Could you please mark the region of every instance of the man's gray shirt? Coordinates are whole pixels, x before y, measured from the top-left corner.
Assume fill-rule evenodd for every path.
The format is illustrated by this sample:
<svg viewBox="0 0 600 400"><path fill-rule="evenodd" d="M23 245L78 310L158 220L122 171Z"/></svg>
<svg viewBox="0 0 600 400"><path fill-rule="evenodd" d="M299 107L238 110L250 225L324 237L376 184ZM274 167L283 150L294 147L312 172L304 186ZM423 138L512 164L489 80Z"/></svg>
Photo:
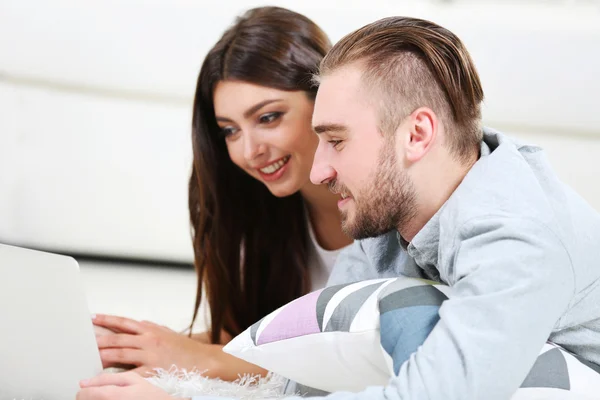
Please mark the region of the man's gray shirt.
<svg viewBox="0 0 600 400"><path fill-rule="evenodd" d="M343 396L338 398L443 399L508 399L525 379L545 341L550 340L594 363L600 364L600 215L578 195L559 180L539 147L521 144L493 130L485 129L480 158L445 204L407 245L395 231L379 237L358 241L340 255L332 273L329 284L400 275L422 277L443 282L453 287L454 297L444 303L440 311L440 320L424 344L402 367L397 377L386 388L372 388L361 394Z"/></svg>

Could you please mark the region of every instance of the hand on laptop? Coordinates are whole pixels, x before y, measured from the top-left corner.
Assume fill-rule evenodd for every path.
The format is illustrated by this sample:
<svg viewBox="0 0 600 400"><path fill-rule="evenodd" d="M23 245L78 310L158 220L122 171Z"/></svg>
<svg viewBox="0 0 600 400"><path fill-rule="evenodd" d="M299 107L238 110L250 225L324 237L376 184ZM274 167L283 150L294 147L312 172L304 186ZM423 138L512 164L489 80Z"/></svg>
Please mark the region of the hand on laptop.
<svg viewBox="0 0 600 400"><path fill-rule="evenodd" d="M77 395L76 400L136 400L140 399L149 400L175 400L164 391L150 383L138 375L132 372L125 372L116 374L104 374L85 381L80 382L81 389Z"/></svg>
<svg viewBox="0 0 600 400"><path fill-rule="evenodd" d="M131 368L135 372L143 376L155 368L169 369L172 365L188 370L197 369L201 371L216 369L216 360L222 352L220 347L204 344L196 340L191 339L166 327L145 321L141 322L126 318L99 314L94 317L93 322L95 326L105 329L101 334L97 334L96 338L104 368Z"/></svg>

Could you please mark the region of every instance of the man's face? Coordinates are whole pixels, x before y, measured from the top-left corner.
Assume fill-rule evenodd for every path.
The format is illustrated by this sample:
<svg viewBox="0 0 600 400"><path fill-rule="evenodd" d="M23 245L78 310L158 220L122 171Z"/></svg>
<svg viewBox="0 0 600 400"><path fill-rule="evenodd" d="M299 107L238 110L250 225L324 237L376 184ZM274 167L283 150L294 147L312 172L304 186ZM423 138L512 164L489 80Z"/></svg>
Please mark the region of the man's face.
<svg viewBox="0 0 600 400"><path fill-rule="evenodd" d="M313 128L320 137L311 172L311 180L314 184L327 183L332 191L340 194L338 207L342 215L342 229L354 239L360 239L377 236L402 226L406 221L414 216L415 193L410 179L403 170L397 159L394 135L384 136L378 129L378 113L373 104L377 101L366 101L367 92L361 85L361 72L358 67L349 66L340 69L322 78L316 99L313 117Z"/></svg>

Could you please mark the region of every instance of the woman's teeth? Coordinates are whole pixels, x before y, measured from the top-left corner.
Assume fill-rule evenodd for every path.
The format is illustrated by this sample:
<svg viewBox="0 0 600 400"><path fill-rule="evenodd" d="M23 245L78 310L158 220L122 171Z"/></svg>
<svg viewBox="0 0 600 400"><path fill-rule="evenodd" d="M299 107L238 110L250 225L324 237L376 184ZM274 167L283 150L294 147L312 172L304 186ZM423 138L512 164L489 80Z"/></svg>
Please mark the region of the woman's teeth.
<svg viewBox="0 0 600 400"><path fill-rule="evenodd" d="M282 159L271 164L265 167L260 169L261 172L265 174L272 174L279 170L282 167L287 163L290 157L291 156L287 156Z"/></svg>

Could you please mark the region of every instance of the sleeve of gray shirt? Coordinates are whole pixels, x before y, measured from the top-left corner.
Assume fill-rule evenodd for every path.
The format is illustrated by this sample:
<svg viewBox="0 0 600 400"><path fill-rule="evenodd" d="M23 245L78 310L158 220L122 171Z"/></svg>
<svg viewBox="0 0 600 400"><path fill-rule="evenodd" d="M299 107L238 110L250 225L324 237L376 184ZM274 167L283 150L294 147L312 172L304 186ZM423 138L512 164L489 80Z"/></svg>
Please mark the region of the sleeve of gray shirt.
<svg viewBox="0 0 600 400"><path fill-rule="evenodd" d="M569 255L559 239L545 225L533 220L507 221L507 217L489 217L469 221L458 229L449 270L444 272L454 289L454 297L444 302L440 310L440 320L422 346L402 366L398 375L384 387L370 387L359 393L337 392L322 398L333 400L401 399L456 400L504 400L510 398L523 382L553 328L561 325L560 317L568 307L574 292L574 279ZM298 400L302 397L288 397L289 400Z"/></svg>
<svg viewBox="0 0 600 400"><path fill-rule="evenodd" d="M336 285L365 279L373 273L373 269L364 251L362 241L355 241L349 246L340 252L337 258L333 269L327 283L327 286Z"/></svg>
<svg viewBox="0 0 600 400"><path fill-rule="evenodd" d="M416 277L421 277L421 273L405 251L398 245L398 233L394 230L378 237L355 241L339 254L327 284L329 286L348 283L363 280L393 277L404 275Z"/></svg>
<svg viewBox="0 0 600 400"><path fill-rule="evenodd" d="M554 327L561 324L560 317L567 309L574 293L574 277L570 258L564 246L554 233L540 222L523 218L516 219L503 216L487 216L468 221L456 231L453 249L444 255L450 258L443 262L448 268L442 271L442 278L453 286L454 296L440 307L440 320L422 346L403 364L397 377L390 381L390 385L380 390L379 398L401 399L492 400L509 399L523 382Z"/></svg>

